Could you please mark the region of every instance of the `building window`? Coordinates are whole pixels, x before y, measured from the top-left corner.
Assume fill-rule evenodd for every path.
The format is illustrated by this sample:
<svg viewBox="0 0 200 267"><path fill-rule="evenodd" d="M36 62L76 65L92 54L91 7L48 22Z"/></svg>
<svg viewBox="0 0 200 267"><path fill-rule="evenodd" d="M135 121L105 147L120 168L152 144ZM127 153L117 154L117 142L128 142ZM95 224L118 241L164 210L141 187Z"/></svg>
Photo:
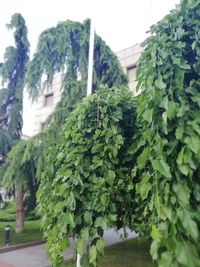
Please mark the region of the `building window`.
<svg viewBox="0 0 200 267"><path fill-rule="evenodd" d="M48 107L53 105L53 93L51 93L46 95L45 94L44 105L44 106Z"/></svg>
<svg viewBox="0 0 200 267"><path fill-rule="evenodd" d="M127 68L127 73L129 84L129 88L135 95L136 89L136 66L132 66L134 67Z"/></svg>

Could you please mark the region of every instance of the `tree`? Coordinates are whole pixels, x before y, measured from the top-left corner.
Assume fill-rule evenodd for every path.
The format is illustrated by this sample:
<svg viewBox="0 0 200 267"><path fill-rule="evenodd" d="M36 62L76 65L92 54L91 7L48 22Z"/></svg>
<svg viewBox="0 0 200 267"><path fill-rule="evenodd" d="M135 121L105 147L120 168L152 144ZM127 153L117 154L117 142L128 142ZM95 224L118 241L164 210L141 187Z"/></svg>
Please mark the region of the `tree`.
<svg viewBox="0 0 200 267"><path fill-rule="evenodd" d="M68 21L60 23L56 27L45 30L40 36L36 52L32 60L29 65L27 78L29 92L33 100L42 91L41 80L43 75L47 75L47 83L49 87L53 80L54 74L63 72L63 91L61 99L52 115L49 119L43 134L39 136L42 149L41 154L44 155L42 162L44 167L46 158L45 156L50 146L59 142L60 135L58 129L60 129L68 116L78 103L86 94L87 72L88 51L89 29L89 22L87 19L83 24L76 22ZM29 180L29 170L34 171L36 177L41 177L44 168L41 168L40 154L35 153L34 149L27 150L28 144L32 140L34 142L34 137L27 141L23 141L11 150L8 160L8 168L4 177L4 181L10 176L9 184L12 184L20 180L23 190L22 195L27 189L27 181ZM95 40L94 76L95 78L93 86L94 90L97 90L99 84L104 83L111 85L117 84L122 85L127 84L127 78L122 69L116 57L105 43L96 35ZM16 160L17 153L24 153L28 151L28 160L24 160L24 157ZM34 163L34 167L30 168L29 163L30 159ZM20 206L23 207L22 197L20 197ZM82 79L77 79L78 74ZM24 173L27 169L28 173ZM17 175L21 175L17 179Z"/></svg>
<svg viewBox="0 0 200 267"><path fill-rule="evenodd" d="M78 252L83 255L82 259L84 266L96 266L97 257L98 253L103 254L104 245L103 236L104 230L114 226L118 229L128 226L129 228L133 228L135 204L130 167L133 163L133 158L127 158L126 153L127 149L130 145L135 131L135 127L133 121L136 116L135 109L136 109L135 100L128 88L120 88L114 87L111 89L107 87L102 87L95 93L81 102L68 118L63 127L59 143L51 147L48 154L48 160L45 165L45 169L42 178L38 194L40 210L43 215L43 227L47 241L48 255L52 261L54 266L58 266L62 259L61 254L69 245L69 240L66 235L72 234L78 237L77 246ZM85 256L84 244L90 239L89 259Z"/></svg>
<svg viewBox="0 0 200 267"><path fill-rule="evenodd" d="M151 247L151 254L161 267L174 266L195 267L200 266L200 182L200 122L199 118L200 110L200 75L199 68L200 52L199 33L200 23L199 19L200 5L200 0L182 0L179 6L156 25L151 26L151 35L144 43L145 50L141 57L138 69L138 87L143 91L138 100L138 124L140 128L138 146L140 154L133 172L136 178L141 177L136 187L137 205L143 207L141 217L143 222L139 230L145 229L154 240Z"/></svg>
<svg viewBox="0 0 200 267"><path fill-rule="evenodd" d="M41 78L44 76L48 77L46 83L49 88L53 80L54 75L59 73L62 74L62 97L55 110L46 123L46 128L48 128L49 137L52 141L55 140L58 133L57 128L63 124L70 113L76 106L82 98L86 96L87 73L88 63L89 39L90 21L86 20L82 23L70 21L60 22L56 27L48 29L41 33L38 43L36 52L34 55L32 60L29 65L28 74L28 87L30 95L33 100L42 92L44 86L41 86ZM122 69L116 56L99 36L95 34L94 50L93 92L97 90L101 84L106 84L110 87L114 85L127 85L127 78Z"/></svg>
<svg viewBox="0 0 200 267"><path fill-rule="evenodd" d="M1 152L0 150L2 164L5 161L7 152L10 150L13 144L13 141L19 140L21 136L22 124L23 96L23 91L25 83L26 67L27 63L29 59L29 43L27 37L27 30L24 19L21 14L16 13L12 17L10 22L11 23L7 25L9 29L14 29L15 48L14 46L7 47L4 57L4 63L1 64L1 71L0 73L2 77L3 83L7 85L6 88L1 91L0 98L0 134ZM16 231L18 232L22 230L22 226L20 226L22 220L23 214L23 209L21 208L23 199L23 193L20 188L20 184L19 183L15 190L17 203L16 220Z"/></svg>
<svg viewBox="0 0 200 267"><path fill-rule="evenodd" d="M24 227L24 218L25 220L24 211L24 194L31 194L34 190L33 200L35 196L35 191L37 190L39 183L38 175L44 167L44 154L43 144L41 141L42 134L41 136L40 134L28 140L22 140L17 143L11 150L8 154L7 159L5 165L6 165L5 170L3 174L3 184L9 189L15 190L16 204L17 211L16 214L16 232L22 232Z"/></svg>

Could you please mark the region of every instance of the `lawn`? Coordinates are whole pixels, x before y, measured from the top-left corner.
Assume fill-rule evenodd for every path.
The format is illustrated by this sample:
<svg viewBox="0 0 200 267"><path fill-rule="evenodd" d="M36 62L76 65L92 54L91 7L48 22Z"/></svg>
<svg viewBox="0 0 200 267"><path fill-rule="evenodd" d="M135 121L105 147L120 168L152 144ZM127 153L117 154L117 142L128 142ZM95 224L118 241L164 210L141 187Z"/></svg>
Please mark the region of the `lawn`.
<svg viewBox="0 0 200 267"><path fill-rule="evenodd" d="M8 225L8 223L11 227L11 231L10 235L11 245L29 242L34 241L42 240L42 233L40 229L40 222L38 221L26 221L25 224L25 229L23 233L17 234L15 232L15 222L0 222L0 247L3 247L4 245L4 231L5 225Z"/></svg>
<svg viewBox="0 0 200 267"><path fill-rule="evenodd" d="M149 244L147 243L140 243L137 239L133 239L128 241L122 242L117 244L106 248L105 251L105 257L102 257L99 263L98 267L154 267L158 265L152 263L152 260L149 254ZM67 261L60 267L74 267L76 266L74 261Z"/></svg>

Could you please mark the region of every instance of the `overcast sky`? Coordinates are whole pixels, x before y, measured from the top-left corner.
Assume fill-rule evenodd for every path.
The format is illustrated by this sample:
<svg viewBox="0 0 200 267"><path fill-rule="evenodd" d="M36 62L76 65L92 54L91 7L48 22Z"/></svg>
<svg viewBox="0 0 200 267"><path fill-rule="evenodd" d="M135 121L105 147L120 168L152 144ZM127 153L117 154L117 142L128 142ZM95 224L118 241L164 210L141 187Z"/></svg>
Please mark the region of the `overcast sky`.
<svg viewBox="0 0 200 267"><path fill-rule="evenodd" d="M78 21L82 21L89 17L93 17L96 31L106 42L114 52L121 50L138 42L142 41L145 37L145 33L148 29L150 25L156 22L169 12L180 0L39 0L7 0L2 2L0 13L0 31L1 35L0 50L0 60L2 60L5 47L9 45L13 44L12 32L7 30L5 24L9 22L12 15L17 12L22 14L25 19L29 33L28 37L31 44L31 54L34 52L39 34L48 27L55 26L57 22L69 19Z"/></svg>
<svg viewBox="0 0 200 267"><path fill-rule="evenodd" d="M31 47L31 55L34 53L39 35L43 30L56 25L59 21L63 21L68 19L82 22L86 18L93 18L96 32L102 37L114 52L116 52L128 47L145 39L146 35L145 33L153 23L157 22L180 2L180 0L39 0L6 0L2 2L0 12L0 32L1 36L0 47L0 61L2 61L4 52L6 47L13 44L13 39L12 32L7 30L5 25L10 22L11 16L15 13L21 13L25 19L28 30L28 36ZM28 100L28 95L25 96L23 118L24 122L23 133L27 135L32 135L35 116L35 110Z"/></svg>

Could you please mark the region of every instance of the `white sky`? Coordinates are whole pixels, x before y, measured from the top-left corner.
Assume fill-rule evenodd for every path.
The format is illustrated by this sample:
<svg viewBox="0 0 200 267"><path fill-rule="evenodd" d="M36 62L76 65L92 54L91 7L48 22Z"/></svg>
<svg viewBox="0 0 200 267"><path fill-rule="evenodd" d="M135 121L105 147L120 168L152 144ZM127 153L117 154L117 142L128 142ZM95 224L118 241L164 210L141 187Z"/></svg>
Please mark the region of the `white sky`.
<svg viewBox="0 0 200 267"><path fill-rule="evenodd" d="M2 2L0 13L0 31L1 35L0 48L0 60L2 60L5 47L12 44L13 42L12 32L7 30L5 24L9 22L12 15L17 12L21 13L25 18L29 33L29 40L31 44L31 54L34 52L39 34L48 27L55 26L57 22L69 19L78 21L82 21L87 18L93 16L95 25L96 31L106 42L114 52L121 50L138 42L142 41L145 37L145 32L148 30L149 26L160 19L172 9L179 0L39 0L7 0Z"/></svg>
<svg viewBox="0 0 200 267"><path fill-rule="evenodd" d="M146 32L152 24L157 22L180 2L180 0L39 0L6 0L1 4L0 15L0 32L1 36L0 47L0 61L2 61L4 52L6 47L13 44L13 39L12 32L7 30L6 24L10 22L11 16L15 13L21 13L25 19L28 30L28 36L31 47L31 55L34 53L39 35L43 30L56 25L59 21L63 21L68 19L78 21L82 21L87 18L93 18L96 31L110 47L115 52L119 51L132 45L140 42L144 40L146 36ZM24 102L24 125L23 132L27 135L31 135L33 130L34 114L34 108L31 108L26 95L26 99Z"/></svg>

